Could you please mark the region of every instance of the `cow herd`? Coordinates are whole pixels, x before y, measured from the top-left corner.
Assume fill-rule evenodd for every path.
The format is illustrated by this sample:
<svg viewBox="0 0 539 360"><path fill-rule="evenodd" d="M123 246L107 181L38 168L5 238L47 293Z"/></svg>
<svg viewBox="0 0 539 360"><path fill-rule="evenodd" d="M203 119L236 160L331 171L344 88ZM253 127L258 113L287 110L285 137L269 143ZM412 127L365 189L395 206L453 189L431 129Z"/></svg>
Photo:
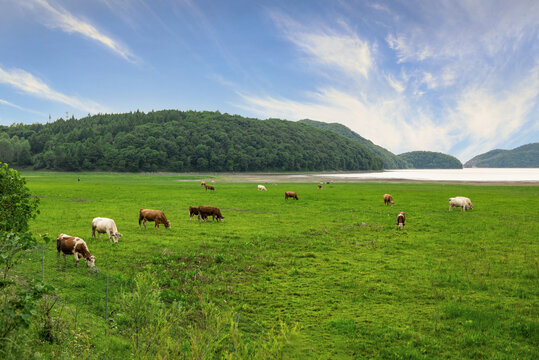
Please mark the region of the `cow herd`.
<svg viewBox="0 0 539 360"><path fill-rule="evenodd" d="M91 254L85 241L78 237L67 235L62 233L57 238L57 256L59 261L61 252L66 262L66 255L74 255L77 268L79 265L79 258L85 259L88 267L95 269L95 257ZM123 236L118 230L113 219L97 217L92 220L92 237L95 238L97 231L97 235L101 241L101 234L107 234L110 242L117 243L119 238ZM148 209L140 209L139 214L139 230L143 225L146 230L146 222L154 222L154 227L158 229L160 224L164 225L166 229L171 227L171 223L167 219L163 211ZM211 206L189 206L189 210L190 222L196 214L200 223L202 221L207 222L211 215L213 221L224 221L224 217L219 208ZM455 207L461 207L463 212L474 208L473 205L468 197L457 196L449 199L449 212ZM397 225L399 229L403 229L405 224L406 215L402 210L397 216ZM391 194L384 194L383 197L384 204L393 206L395 203ZM297 192L289 191L285 191L285 200L291 198L298 200ZM204 186L206 191L209 190L215 191L214 185L207 185L203 180L200 186ZM267 191L267 188L263 185L258 185L258 191ZM317 184L318 189L322 188L321 184Z"/></svg>

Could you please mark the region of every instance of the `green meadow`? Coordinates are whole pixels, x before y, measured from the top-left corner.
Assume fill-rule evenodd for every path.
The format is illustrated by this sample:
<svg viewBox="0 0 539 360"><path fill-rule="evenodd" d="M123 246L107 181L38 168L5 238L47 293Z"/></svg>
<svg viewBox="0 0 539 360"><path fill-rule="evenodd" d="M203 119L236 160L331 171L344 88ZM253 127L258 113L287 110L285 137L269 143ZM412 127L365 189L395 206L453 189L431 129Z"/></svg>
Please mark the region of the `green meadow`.
<svg viewBox="0 0 539 360"><path fill-rule="evenodd" d="M80 174L37 172L26 172L27 186L40 200L40 213L31 225L34 234L48 234L52 241L29 254L15 271L27 279L43 279L54 286L59 299L52 312L55 339L32 341L35 357L56 359L77 356L99 359L149 358L176 358L391 359L539 359L539 186L492 186L422 183L331 183L318 190L315 183L269 183L267 192L257 192L257 183L227 182L218 175L203 178L207 181L215 180L215 193L200 187L200 176L188 175L100 174ZM61 232L83 238L96 259L97 274L88 270L83 260L77 269L72 256L57 263L56 238ZM92 217L113 217L122 236L117 244L110 244L105 233L102 241L91 237ZM138 211L143 208L163 210L171 222L171 229L138 228ZM189 219L188 206L211 205L221 208L225 221L201 223ZM474 202L473 211L448 210L448 197L467 196ZM405 230L397 230L396 217L400 210L407 214ZM384 206L383 193L393 194L395 206ZM284 191L296 191L300 200L284 199ZM136 320L145 313L152 314L149 319Z"/></svg>

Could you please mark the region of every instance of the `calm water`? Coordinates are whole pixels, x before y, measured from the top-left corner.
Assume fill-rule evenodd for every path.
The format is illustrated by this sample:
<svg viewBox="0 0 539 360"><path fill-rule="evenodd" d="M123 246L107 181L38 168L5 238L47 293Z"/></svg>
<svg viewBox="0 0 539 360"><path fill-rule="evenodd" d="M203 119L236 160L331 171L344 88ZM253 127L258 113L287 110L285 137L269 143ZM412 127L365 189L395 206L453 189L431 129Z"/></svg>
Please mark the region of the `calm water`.
<svg viewBox="0 0 539 360"><path fill-rule="evenodd" d="M393 180L402 179L407 180L440 181L488 182L539 182L539 168L466 168L462 169L419 169L407 170L388 170L381 172L331 174L317 174L320 176L353 180L353 179L362 180Z"/></svg>

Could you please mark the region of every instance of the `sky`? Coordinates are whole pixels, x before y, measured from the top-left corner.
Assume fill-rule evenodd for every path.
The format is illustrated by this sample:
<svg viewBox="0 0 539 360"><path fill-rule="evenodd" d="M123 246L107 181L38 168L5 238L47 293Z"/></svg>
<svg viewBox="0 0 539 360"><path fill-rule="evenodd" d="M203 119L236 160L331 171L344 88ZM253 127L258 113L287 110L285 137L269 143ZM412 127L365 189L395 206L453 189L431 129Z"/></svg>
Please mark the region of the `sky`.
<svg viewBox="0 0 539 360"><path fill-rule="evenodd" d="M401 0L384 1L274 0L92 0L0 0L0 125L43 123L66 117L82 118L90 114L169 109L213 111L263 119L278 118L294 121L304 119L341 123L366 138L396 154L418 150L445 152L464 161L495 148L509 149L539 140L539 1L535 0Z"/></svg>

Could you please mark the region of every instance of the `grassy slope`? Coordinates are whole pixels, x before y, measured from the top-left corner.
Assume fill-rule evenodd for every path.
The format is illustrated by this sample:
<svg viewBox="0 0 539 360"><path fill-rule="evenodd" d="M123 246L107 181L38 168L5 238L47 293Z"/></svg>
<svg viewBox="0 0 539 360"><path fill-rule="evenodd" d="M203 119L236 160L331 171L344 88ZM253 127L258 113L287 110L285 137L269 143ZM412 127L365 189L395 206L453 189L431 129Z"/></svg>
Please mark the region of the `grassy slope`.
<svg viewBox="0 0 539 360"><path fill-rule="evenodd" d="M61 232L84 237L100 269L98 276L89 274L85 268L75 269L71 257L64 272L56 266L55 244L47 245L45 275L79 311L82 330L94 346L93 354L121 354L128 350L128 340L116 331L104 336L105 274L109 275L109 309L113 307L119 293L130 286L132 276L139 271L153 271L162 288L164 300L177 299L191 307L201 295L240 314L240 330L256 337L281 322L300 325L300 336L294 340L289 357L294 358L452 358L482 357L537 358L539 342L539 286L537 213L539 187L404 184L336 183L317 190L315 184L283 184L268 186L269 192L258 192L255 184L215 182L216 192L205 192L196 181L176 181L180 176L82 174L80 184L73 174L27 173L28 185L41 199L41 214L33 225L34 232L47 232L55 237ZM124 236L117 245L91 239L91 219L95 216L113 217ZM143 207L164 210L173 226L168 230L138 230L138 210ZM201 224L189 221L187 206L204 204L219 206L226 222ZM448 211L447 198L456 195L470 196L475 206L472 212ZM41 277L41 253L35 253L21 270L29 276ZM402 210L408 214L405 231L396 231L396 214ZM383 206L383 193L392 193L396 203L393 208ZM300 201L284 200L284 190L295 190Z"/></svg>

